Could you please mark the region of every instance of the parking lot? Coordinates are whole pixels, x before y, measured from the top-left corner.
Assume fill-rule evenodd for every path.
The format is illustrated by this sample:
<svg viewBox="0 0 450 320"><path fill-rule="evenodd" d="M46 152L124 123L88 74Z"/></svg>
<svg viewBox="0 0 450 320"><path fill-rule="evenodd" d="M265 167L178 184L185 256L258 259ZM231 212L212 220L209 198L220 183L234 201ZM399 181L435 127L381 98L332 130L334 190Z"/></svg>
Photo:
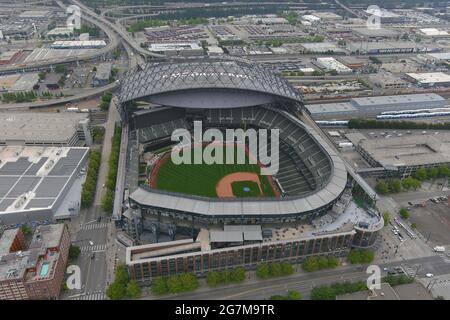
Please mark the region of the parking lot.
<svg viewBox="0 0 450 320"><path fill-rule="evenodd" d="M442 245L446 246L450 245L450 207L447 202L434 203L428 200L425 207L413 207L410 211L410 218L411 222L416 224L418 230L432 245Z"/></svg>

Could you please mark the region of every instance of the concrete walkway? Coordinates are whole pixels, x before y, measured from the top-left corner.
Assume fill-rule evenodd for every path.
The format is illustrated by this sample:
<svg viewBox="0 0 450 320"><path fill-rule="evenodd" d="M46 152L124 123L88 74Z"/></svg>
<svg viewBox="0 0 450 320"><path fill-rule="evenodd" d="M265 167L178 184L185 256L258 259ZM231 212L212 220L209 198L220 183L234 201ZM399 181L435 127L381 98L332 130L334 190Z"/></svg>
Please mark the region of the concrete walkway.
<svg viewBox="0 0 450 320"><path fill-rule="evenodd" d="M95 198L94 202L94 206L100 206L101 202L105 189L103 186L106 182L108 171L108 162L111 151L112 142L112 138L114 134L115 123L119 120L119 115L116 108L117 98L113 97L110 104L107 121L105 125L105 131L101 157L101 162L100 166Z"/></svg>

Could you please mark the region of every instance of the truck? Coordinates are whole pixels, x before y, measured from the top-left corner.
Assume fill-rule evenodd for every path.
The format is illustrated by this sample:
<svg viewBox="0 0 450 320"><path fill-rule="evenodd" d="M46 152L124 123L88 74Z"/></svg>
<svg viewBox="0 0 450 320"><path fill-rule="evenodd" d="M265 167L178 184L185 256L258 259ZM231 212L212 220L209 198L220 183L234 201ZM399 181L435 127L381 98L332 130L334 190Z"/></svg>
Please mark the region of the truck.
<svg viewBox="0 0 450 320"><path fill-rule="evenodd" d="M445 252L445 247L443 246L436 246L432 249L436 252Z"/></svg>

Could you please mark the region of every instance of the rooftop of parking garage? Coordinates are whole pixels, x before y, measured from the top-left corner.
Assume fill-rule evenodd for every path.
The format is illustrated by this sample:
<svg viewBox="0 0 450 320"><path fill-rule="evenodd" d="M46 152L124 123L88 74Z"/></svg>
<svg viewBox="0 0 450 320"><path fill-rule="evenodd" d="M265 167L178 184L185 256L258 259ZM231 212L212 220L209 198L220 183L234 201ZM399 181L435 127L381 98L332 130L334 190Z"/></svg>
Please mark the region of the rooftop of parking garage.
<svg viewBox="0 0 450 320"><path fill-rule="evenodd" d="M57 113L29 112L25 113L17 112L2 112L0 115L0 122L2 125L0 128L0 142L14 141L37 142L57 142L69 140L74 134L78 125L81 120L87 119L87 114L67 112Z"/></svg>
<svg viewBox="0 0 450 320"><path fill-rule="evenodd" d="M450 133L442 132L432 135L421 134L404 136L388 136L370 139L359 133L346 135L354 145L358 145L368 153L372 158L383 166L392 166L396 167L411 166L417 166L444 163L450 163Z"/></svg>

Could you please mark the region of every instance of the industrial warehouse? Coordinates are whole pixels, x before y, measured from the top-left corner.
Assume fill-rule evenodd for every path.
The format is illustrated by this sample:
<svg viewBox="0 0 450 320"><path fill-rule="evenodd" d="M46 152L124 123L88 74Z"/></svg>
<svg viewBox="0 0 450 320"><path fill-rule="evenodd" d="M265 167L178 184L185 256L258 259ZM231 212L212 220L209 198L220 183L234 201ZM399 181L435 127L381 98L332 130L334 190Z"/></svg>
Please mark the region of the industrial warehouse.
<svg viewBox="0 0 450 320"><path fill-rule="evenodd" d="M43 146L82 146L92 144L92 139L90 129L89 118L86 113L77 113L69 112L55 113L29 112L25 113L17 112L2 112L0 115L0 121L2 125L0 129L0 146L6 145Z"/></svg>
<svg viewBox="0 0 450 320"><path fill-rule="evenodd" d="M400 175L407 175L412 173L421 167L430 167L450 164L450 134L445 132L441 133L430 135L423 134L421 135L410 135L395 137L368 138L360 133L350 133L346 134L346 138L355 146L355 150L360 153L365 160L374 167L382 167L389 171L396 171Z"/></svg>
<svg viewBox="0 0 450 320"><path fill-rule="evenodd" d="M375 117L379 114L405 110L436 109L443 108L446 104L446 100L440 95L432 93L424 94L399 95L395 96L380 96L360 98L353 98L348 102L337 103L315 104L306 105L305 107L314 119L319 120L328 120L332 119L339 120L362 117Z"/></svg>
<svg viewBox="0 0 450 320"><path fill-rule="evenodd" d="M0 167L0 220L2 224L15 224L34 221L53 221L57 212L63 218L77 213L79 203L69 203L69 210L57 211L64 199L76 181L81 186L80 173L86 162L89 148L77 147L39 147L17 146L5 146L0 148L0 154L1 158Z"/></svg>

